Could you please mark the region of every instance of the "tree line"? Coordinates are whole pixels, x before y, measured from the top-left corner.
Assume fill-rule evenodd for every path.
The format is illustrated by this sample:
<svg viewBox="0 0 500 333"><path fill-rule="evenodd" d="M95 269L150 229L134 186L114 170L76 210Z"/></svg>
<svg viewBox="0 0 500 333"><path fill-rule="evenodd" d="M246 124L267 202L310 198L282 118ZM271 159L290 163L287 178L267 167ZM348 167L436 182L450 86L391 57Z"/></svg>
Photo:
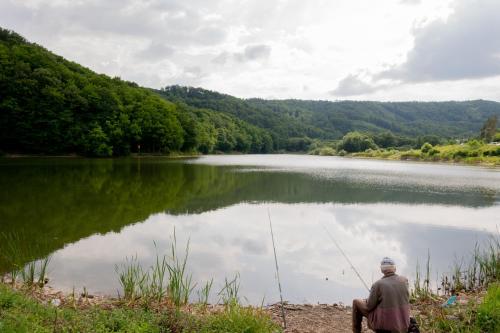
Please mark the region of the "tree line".
<svg viewBox="0 0 500 333"><path fill-rule="evenodd" d="M476 133L486 118L500 115L500 103L485 101L421 103L344 102L280 100L242 99L198 88L171 86L158 90L143 88L134 83L98 74L86 68L52 53L40 46L29 42L15 32L0 28L0 152L58 154L74 153L89 156L121 156L136 152L169 154L174 152L189 153L193 152L208 153L221 152L266 153L276 151L308 151L313 144L341 139L348 133L355 138L360 135L371 136L363 145L371 145L370 140L379 147L417 146L427 142L432 144L452 138L469 137ZM485 138L491 136L493 127L491 122L482 129Z"/></svg>
<svg viewBox="0 0 500 333"><path fill-rule="evenodd" d="M273 144L270 133L233 116L211 110L194 108L182 103L174 103L167 101L151 91L131 82L98 74L52 53L42 47L27 41L21 36L9 30L0 29L0 150L11 152L56 154L61 153L74 153L92 156L120 156L139 151L151 153L196 152L210 153L215 151L268 152L272 150Z"/></svg>

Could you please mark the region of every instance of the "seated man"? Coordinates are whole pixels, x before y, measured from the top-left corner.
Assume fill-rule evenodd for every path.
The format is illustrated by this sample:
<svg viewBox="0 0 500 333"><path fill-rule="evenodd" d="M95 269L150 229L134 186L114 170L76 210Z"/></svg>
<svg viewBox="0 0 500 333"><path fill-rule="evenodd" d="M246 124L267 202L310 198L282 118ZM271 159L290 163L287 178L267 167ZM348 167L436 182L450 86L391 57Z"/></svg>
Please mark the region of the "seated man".
<svg viewBox="0 0 500 333"><path fill-rule="evenodd" d="M384 276L373 284L368 300L355 299L353 302L352 314L353 318L353 333L361 333L361 325L363 316L367 317L368 327L376 332L386 333L402 332L406 333L410 324L409 288L407 278L395 274L396 268L394 261L386 256L381 263L381 270Z"/></svg>

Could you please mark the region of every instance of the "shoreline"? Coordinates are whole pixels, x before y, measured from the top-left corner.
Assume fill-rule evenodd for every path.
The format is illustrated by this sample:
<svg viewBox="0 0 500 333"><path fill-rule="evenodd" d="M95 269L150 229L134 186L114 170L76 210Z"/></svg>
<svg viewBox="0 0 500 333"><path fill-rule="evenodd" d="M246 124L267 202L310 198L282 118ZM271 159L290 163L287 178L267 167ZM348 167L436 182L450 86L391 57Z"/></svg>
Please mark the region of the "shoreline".
<svg viewBox="0 0 500 333"><path fill-rule="evenodd" d="M304 156L333 157L360 160L395 161L396 162L410 162L426 164L463 166L480 167L485 167L491 169L500 169L500 162L469 161L446 159L429 159L407 158L394 158L378 156L363 156L362 153L358 153L343 155L326 155L310 154L306 152L299 153L295 152L285 152L265 154L246 154L235 152L234 154L230 153L218 154L173 154L169 155L153 154L133 154L126 156L122 156L102 158L90 157L75 154L61 155L49 155L27 154L7 154L0 156L0 160L5 159L5 160L26 159L33 158L48 159L52 158L57 159L74 159L111 160L130 159L153 158L180 159L198 158L204 156L228 156L251 155L295 155Z"/></svg>
<svg viewBox="0 0 500 333"><path fill-rule="evenodd" d="M82 314L91 311L102 311L107 314L116 311L151 311L157 314L173 311L172 305L164 302L151 306L146 309L138 303L132 303L116 298L82 293L78 295L64 293L47 286L35 288L27 288L19 285L13 286L9 283L1 282L0 291L4 288L38 304L52 312L65 311L71 311L76 314ZM329 332L334 333L347 333L352 331L351 323L352 307L341 303L295 304L284 302L284 309L286 314L287 328L281 331L285 333ZM441 306L447 300L448 296L435 296L425 299L418 299L411 303L411 316L418 319L421 330L433 322L435 315L437 319L444 313L451 312L447 316L452 319L458 314L482 303L486 294L486 287L473 291L460 293L456 303L452 308L445 308ZM228 305L220 304L205 304L189 303L175 310L185 315L200 318L207 318L228 312ZM241 308L246 309L252 313L260 314L272 321L277 328L282 326L282 315L280 303L263 306L241 305ZM366 326L366 321L363 321L363 332L371 332Z"/></svg>

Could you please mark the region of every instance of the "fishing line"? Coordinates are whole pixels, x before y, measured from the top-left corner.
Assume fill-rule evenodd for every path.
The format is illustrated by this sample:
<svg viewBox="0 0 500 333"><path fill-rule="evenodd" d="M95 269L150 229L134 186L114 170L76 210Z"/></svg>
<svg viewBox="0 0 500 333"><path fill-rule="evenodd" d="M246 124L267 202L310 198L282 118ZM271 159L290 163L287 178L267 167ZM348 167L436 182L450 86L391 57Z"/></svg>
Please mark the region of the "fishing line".
<svg viewBox="0 0 500 333"><path fill-rule="evenodd" d="M277 277L281 303L281 310L284 326L285 330L286 328L286 320L284 306L282 294L282 290L280 281L279 270L276 251L274 237L271 218L270 211L268 207L268 216L271 235L273 248L274 252L275 265L276 269Z"/></svg>
<svg viewBox="0 0 500 333"><path fill-rule="evenodd" d="M349 258L342 249L338 243L323 223L319 222L331 240L335 245L340 252L344 257L349 264L351 268L355 273L360 280L368 291L370 293L370 289L366 283L363 279L358 271L354 266L350 259Z"/></svg>

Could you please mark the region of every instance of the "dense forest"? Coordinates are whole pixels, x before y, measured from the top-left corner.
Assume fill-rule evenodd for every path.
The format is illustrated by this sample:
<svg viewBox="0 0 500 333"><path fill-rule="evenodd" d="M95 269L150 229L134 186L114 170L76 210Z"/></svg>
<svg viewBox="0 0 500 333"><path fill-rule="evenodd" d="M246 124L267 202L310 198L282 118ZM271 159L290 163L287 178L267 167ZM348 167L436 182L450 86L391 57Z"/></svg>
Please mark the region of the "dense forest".
<svg viewBox="0 0 500 333"><path fill-rule="evenodd" d="M143 88L134 83L96 73L57 55L11 31L0 28L0 152L19 153L65 154L72 153L90 156L114 156L127 155L132 152L153 153L203 153L224 152L265 153L275 151L306 151L319 142L341 139L348 132L357 131L369 136L379 146L415 146L444 139L473 137L478 134L484 121L493 115L500 115L500 103L485 101L423 103L419 102L393 103L381 102L274 100L242 99L198 88L172 86L157 90Z"/></svg>
<svg viewBox="0 0 500 333"><path fill-rule="evenodd" d="M238 117L256 126L270 130L279 149L293 150L312 143L310 139L333 140L342 138L346 133L357 131L369 134L375 141L390 137L394 146L403 145L420 145L424 142L456 138L463 139L477 136L485 120L494 115L500 116L500 103L482 100L459 102L393 102L347 101L275 100L251 99L242 99L198 88L174 86L169 86L157 92L169 100L185 103L195 107L205 107Z"/></svg>
<svg viewBox="0 0 500 333"><path fill-rule="evenodd" d="M273 148L272 138L268 132L230 115L206 109L195 108L166 101L154 93L133 83L99 74L54 54L40 46L28 42L16 33L1 28L0 33L0 150L11 152L56 154L61 153L75 153L93 156L125 155L135 151L158 153L183 152L198 152L209 153L215 151L268 152Z"/></svg>

